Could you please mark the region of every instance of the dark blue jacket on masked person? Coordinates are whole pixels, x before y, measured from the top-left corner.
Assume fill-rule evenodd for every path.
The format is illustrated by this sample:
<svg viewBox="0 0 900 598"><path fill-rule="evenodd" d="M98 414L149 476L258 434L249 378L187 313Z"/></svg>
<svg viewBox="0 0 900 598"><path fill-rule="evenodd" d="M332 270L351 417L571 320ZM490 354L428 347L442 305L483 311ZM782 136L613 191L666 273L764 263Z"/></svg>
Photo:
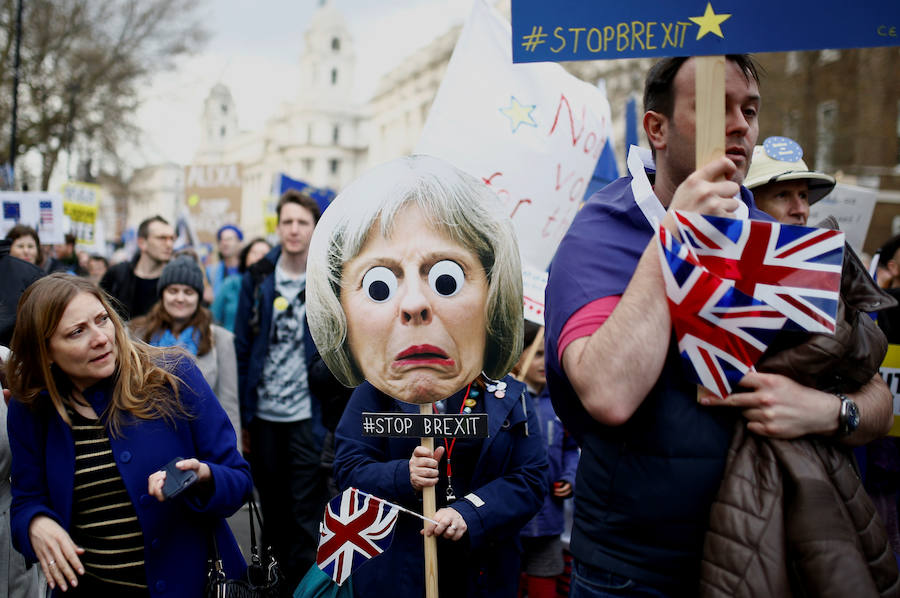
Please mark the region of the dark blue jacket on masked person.
<svg viewBox="0 0 900 598"><path fill-rule="evenodd" d="M438 579L442 595L477 597L516 597L519 572L519 530L539 510L548 486L546 452L537 430L538 420L527 399L524 385L507 376L506 396L499 399L490 393L472 409L488 414L489 437L482 439L458 439L454 447L452 485L457 499L446 506L446 457L439 464L440 479L436 488L437 508L449 506L457 510L466 522L468 533L456 542L438 538ZM362 435L362 412L419 413L419 406L400 402L384 394L365 381L353 394L336 431L335 477L339 488L355 487L383 499L394 502L421 513L421 495L413 489L410 480L409 461L420 440L416 438L387 438ZM422 520L400 513L392 544L385 552L357 569L352 576L355 595L369 597L419 597L424 595L424 565ZM447 400L447 413L456 413L465 395L464 389ZM435 446L443 445L443 439L436 438Z"/></svg>
<svg viewBox="0 0 900 598"><path fill-rule="evenodd" d="M180 379L179 398L191 418L176 418L175 426L161 418L144 420L128 416L119 436L109 438L115 462L137 515L143 536L145 568L150 596L193 598L203 595L206 576L209 539L214 531L228 578L240 578L247 567L225 519L237 511L252 491L250 467L236 450L235 434L227 416L197 367L189 360L180 360L172 372ZM8 425L12 456L12 484L11 531L14 544L30 564L37 561L29 534L29 526L34 516L47 515L69 531L72 520L75 449L72 430L49 404L49 396L33 411L14 399L9 404ZM189 489L177 497L161 502L148 494L148 477L176 457L195 458L208 464L212 475L212 493ZM84 390L84 396L103 422L112 393L112 378Z"/></svg>

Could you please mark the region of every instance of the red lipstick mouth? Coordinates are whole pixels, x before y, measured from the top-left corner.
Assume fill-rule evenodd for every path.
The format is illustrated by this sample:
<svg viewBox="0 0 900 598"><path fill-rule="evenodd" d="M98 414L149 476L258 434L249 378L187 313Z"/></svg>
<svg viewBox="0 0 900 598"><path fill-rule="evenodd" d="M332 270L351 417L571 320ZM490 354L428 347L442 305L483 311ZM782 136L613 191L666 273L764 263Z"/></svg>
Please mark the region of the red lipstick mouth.
<svg viewBox="0 0 900 598"><path fill-rule="evenodd" d="M425 357L430 358L447 359L448 357L444 351L438 347L426 344L424 345L416 345L408 347L397 355L395 359L399 360L411 358L421 358Z"/></svg>
<svg viewBox="0 0 900 598"><path fill-rule="evenodd" d="M426 344L411 346L398 353L395 358L394 365L399 366L415 364L452 365L455 363L441 348L431 345Z"/></svg>

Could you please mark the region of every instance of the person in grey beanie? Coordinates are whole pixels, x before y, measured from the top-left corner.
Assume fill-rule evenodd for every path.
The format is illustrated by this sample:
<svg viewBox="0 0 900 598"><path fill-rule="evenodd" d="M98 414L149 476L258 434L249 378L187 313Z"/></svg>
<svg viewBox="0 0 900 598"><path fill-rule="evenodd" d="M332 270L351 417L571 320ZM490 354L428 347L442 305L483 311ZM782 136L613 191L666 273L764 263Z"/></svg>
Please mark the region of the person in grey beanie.
<svg viewBox="0 0 900 598"><path fill-rule="evenodd" d="M159 299L147 314L131 321L130 326L136 337L154 346L178 346L189 352L195 357L198 367L228 415L238 439L241 433L237 386L237 364L232 333L213 323L211 311L201 304L204 285L203 271L190 255L180 255L163 267L157 286L157 294Z"/></svg>

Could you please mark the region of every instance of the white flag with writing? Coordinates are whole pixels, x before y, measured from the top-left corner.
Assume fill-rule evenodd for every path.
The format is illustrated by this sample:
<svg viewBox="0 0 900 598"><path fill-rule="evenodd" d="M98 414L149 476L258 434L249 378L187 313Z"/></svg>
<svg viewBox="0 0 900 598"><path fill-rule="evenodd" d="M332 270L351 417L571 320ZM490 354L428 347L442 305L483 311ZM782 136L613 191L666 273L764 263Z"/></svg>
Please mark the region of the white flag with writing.
<svg viewBox="0 0 900 598"><path fill-rule="evenodd" d="M495 191L507 207L517 231L524 266L539 270L546 268L580 205L610 131L610 108L604 93L596 87L573 76L556 63L512 64L510 25L482 0L477 0L462 31L415 151L440 157L481 179Z"/></svg>

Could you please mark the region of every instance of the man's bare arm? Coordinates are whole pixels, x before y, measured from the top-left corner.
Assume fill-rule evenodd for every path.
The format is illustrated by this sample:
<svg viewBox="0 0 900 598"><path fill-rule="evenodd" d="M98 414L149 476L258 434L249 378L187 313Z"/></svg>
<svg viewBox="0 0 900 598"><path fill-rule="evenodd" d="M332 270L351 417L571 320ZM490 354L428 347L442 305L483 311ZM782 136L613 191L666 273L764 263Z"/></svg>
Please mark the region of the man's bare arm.
<svg viewBox="0 0 900 598"><path fill-rule="evenodd" d="M590 336L574 340L566 348L562 357L563 369L585 408L593 418L607 425L620 425L627 421L639 406L659 377L668 349L670 330L670 319L655 241L650 241L627 288L607 321Z"/></svg>
<svg viewBox="0 0 900 598"><path fill-rule="evenodd" d="M615 426L625 423L640 405L658 379L666 357L670 336L671 323L655 239L650 240L621 299L606 322L590 336L571 341L562 356L562 364L568 378L588 413L602 423ZM740 187L727 179L735 170L734 164L725 157L711 162L688 177L678 188L671 202L669 213L661 224L674 233L676 229L671 211L676 209L723 216L731 214L739 202L733 197Z"/></svg>

